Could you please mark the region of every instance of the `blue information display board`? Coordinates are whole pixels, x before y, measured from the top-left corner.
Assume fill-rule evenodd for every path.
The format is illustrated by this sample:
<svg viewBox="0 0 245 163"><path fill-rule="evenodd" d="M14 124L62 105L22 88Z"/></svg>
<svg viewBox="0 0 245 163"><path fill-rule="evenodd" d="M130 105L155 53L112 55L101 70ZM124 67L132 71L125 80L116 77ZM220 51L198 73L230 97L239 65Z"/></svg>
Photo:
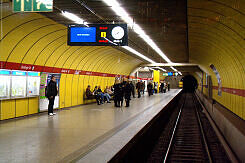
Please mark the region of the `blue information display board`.
<svg viewBox="0 0 245 163"><path fill-rule="evenodd" d="M69 25L68 28L68 45L73 46L127 46L128 44L127 24L88 24L88 27L83 26L79 25Z"/></svg>
<svg viewBox="0 0 245 163"><path fill-rule="evenodd" d="M74 28L70 28L70 42L96 42L96 28L94 27L72 27Z"/></svg>

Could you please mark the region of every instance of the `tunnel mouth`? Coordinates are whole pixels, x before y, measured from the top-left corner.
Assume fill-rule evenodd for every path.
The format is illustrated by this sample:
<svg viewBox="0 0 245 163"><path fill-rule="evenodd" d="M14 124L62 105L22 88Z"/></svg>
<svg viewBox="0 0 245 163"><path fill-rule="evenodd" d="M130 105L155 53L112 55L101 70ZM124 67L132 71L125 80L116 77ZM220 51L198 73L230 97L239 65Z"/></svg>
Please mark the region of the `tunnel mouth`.
<svg viewBox="0 0 245 163"><path fill-rule="evenodd" d="M181 80L183 83L183 88L184 92L193 92L197 89L198 83L196 79L196 78L191 75L188 75L184 76Z"/></svg>

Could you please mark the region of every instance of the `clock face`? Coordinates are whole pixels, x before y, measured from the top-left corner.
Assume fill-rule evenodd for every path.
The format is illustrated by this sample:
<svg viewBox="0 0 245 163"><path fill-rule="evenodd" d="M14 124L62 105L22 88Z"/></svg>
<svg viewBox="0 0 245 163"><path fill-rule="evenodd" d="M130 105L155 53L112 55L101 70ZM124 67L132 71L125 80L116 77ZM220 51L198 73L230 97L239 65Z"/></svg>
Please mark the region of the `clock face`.
<svg viewBox="0 0 245 163"><path fill-rule="evenodd" d="M124 29L122 27L118 26L117 26L113 28L111 33L113 38L116 39L122 39L124 35Z"/></svg>

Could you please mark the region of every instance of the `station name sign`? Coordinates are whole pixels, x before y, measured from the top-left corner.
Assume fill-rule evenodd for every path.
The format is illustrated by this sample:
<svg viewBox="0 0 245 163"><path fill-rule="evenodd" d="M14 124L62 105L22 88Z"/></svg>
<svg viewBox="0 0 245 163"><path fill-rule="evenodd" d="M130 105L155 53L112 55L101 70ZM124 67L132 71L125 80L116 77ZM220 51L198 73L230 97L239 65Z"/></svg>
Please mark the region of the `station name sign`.
<svg viewBox="0 0 245 163"><path fill-rule="evenodd" d="M88 24L88 28L83 25L69 25L68 28L68 45L73 46L127 46L128 44L128 39L127 24Z"/></svg>

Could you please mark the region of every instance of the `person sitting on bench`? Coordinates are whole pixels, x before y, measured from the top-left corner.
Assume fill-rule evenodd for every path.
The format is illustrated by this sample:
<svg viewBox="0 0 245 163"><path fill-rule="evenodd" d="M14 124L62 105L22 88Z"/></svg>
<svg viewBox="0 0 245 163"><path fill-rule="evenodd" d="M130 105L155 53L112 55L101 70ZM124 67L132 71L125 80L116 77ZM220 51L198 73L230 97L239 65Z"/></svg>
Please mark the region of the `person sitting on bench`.
<svg viewBox="0 0 245 163"><path fill-rule="evenodd" d="M111 98L110 93L112 93L112 92L107 85L106 88L104 91L104 95L107 101L107 103L111 103L110 100Z"/></svg>
<svg viewBox="0 0 245 163"><path fill-rule="evenodd" d="M100 88L100 91L96 85L93 92L96 97L97 95L97 97L100 102L100 104L103 104L104 99L104 95L101 90Z"/></svg>
<svg viewBox="0 0 245 163"><path fill-rule="evenodd" d="M89 99L96 99L97 104L100 105L99 99L98 96L94 95L91 91L90 89L91 87L89 84L86 89L86 97Z"/></svg>

